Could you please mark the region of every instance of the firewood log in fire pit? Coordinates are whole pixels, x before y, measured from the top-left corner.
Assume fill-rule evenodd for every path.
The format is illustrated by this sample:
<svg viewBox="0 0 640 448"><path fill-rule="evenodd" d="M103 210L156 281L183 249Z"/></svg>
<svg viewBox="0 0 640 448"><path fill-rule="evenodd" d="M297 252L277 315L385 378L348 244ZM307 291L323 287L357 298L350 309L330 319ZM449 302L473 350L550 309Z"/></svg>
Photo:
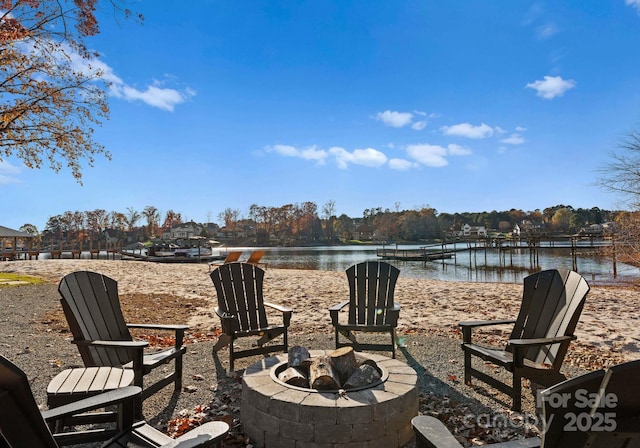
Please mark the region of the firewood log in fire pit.
<svg viewBox="0 0 640 448"><path fill-rule="evenodd" d="M345 382L358 367L358 362L357 364L355 353L352 347L342 347L331 352L329 356L331 364L337 372L341 384Z"/></svg>
<svg viewBox="0 0 640 448"><path fill-rule="evenodd" d="M308 349L304 347L300 346L294 346L289 349L288 356L288 367L299 367L303 365L305 361L307 361L310 357Z"/></svg>
<svg viewBox="0 0 640 448"><path fill-rule="evenodd" d="M361 387L366 386L372 384L380 379L381 375L379 371L374 367L368 364L364 363L359 366L345 382L342 387L347 390Z"/></svg>
<svg viewBox="0 0 640 448"><path fill-rule="evenodd" d="M289 367L278 375L278 379L283 382L297 387L308 388L310 387L308 379L304 372L300 368L296 367Z"/></svg>
<svg viewBox="0 0 640 448"><path fill-rule="evenodd" d="M328 356L320 356L315 358L314 357L309 369L309 382L312 388L318 390L336 390L340 388L340 383L338 374L331 363L331 358Z"/></svg>
<svg viewBox="0 0 640 448"><path fill-rule="evenodd" d="M305 347L295 346L289 350L288 362L278 374L277 379L292 386L322 390L338 390L342 388L346 390L366 387L380 380L382 376L382 371L373 360L356 353L352 347L344 347L337 349L325 356L310 357L309 351Z"/></svg>

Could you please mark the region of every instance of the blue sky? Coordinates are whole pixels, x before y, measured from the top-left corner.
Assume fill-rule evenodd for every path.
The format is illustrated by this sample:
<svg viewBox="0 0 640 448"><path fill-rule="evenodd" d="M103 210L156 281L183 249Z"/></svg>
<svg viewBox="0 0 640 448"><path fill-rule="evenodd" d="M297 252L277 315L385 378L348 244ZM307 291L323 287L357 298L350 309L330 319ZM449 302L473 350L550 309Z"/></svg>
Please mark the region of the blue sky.
<svg viewBox="0 0 640 448"><path fill-rule="evenodd" d="M239 209L245 217L251 204L274 206L312 201L321 207L334 200L337 213L357 217L370 207L411 209L429 205L439 212L543 209L560 203L585 208L620 209L624 199L603 191L593 184L622 137L640 125L640 0L583 0L552 2L476 0L462 1L335 0L331 1L217 1L173 2L152 0L127 3L146 18L142 25L116 18L108 8L100 12L101 35L89 40L113 85L110 98L111 118L95 131L95 138L113 154L112 162L98 156L94 167L83 169L83 186L77 184L68 171L30 170L13 158L0 163L1 224L15 229L28 222L43 230L48 218L66 211L142 209L151 204L163 213L170 209L182 213L183 218L203 222L227 208Z"/></svg>

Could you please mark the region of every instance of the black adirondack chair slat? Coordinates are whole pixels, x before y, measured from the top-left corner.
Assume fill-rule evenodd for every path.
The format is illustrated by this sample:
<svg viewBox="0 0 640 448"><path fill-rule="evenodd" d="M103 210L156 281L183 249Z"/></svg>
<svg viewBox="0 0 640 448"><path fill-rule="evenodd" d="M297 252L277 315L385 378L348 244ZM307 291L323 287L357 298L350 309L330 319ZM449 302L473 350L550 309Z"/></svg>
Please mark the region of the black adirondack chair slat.
<svg viewBox="0 0 640 448"><path fill-rule="evenodd" d="M393 291L389 290L390 271L391 265L387 264L378 264L378 271L376 276L381 280L372 286L370 281L370 287L377 288L376 300L374 312L374 319L368 324L378 325L382 325L386 322L389 304L393 302Z"/></svg>
<svg viewBox="0 0 640 448"><path fill-rule="evenodd" d="M597 370L562 382L543 390L540 394L543 409L541 439L537 437L487 445L496 448L537 448L640 448L640 388L637 381L640 376L640 361L636 360L610 367L606 370ZM463 448L440 420L430 416L417 416L412 419L412 424L416 437L416 448ZM604 398L607 396L615 396L615 404Z"/></svg>
<svg viewBox="0 0 640 448"><path fill-rule="evenodd" d="M67 277L59 286L60 292L70 299L63 302L63 309L67 308L66 313L85 317L74 320L73 324L77 327L76 332L72 331L75 338L77 331L84 335L77 340L127 340L128 329L124 329L125 335L117 324L109 325L97 303L98 300L110 302L110 299L100 292L107 287L100 277L96 277L85 271L81 271ZM120 352L99 347L83 345L78 347L85 365L111 366L128 363L132 360L131 354L124 351ZM97 300L88 300L89 296ZM96 287L91 282L96 282ZM97 287L102 284L102 288Z"/></svg>
<svg viewBox="0 0 640 448"><path fill-rule="evenodd" d="M222 322L222 335L213 350L218 351L229 344L230 364L230 369L234 370L234 363L236 359L259 354L267 354L278 351L288 352L288 337L287 333L292 313L291 309L281 307L265 302L263 296L264 270L254 264L237 262L239 263L226 263L215 268L210 274L216 290L218 306L215 310ZM258 347L237 351L234 347L234 340L241 337L260 336L257 341ZM266 311L266 307L272 307L281 312L283 321L281 325L269 325ZM269 344L280 335L283 339L281 344Z"/></svg>
<svg viewBox="0 0 640 448"><path fill-rule="evenodd" d="M479 346L471 342L473 328L495 324L491 321L472 322L459 322L463 335L462 349L464 353L465 369L465 383L470 384L473 376L508 394L513 401L512 409L519 411L521 407L521 378L528 378L544 386L550 386L566 379L560 370L571 340L575 339L574 331L580 316L589 288L585 279L576 272L563 270L546 270L529 276L524 279L523 296L519 313L514 322L508 345L502 350ZM512 384L508 385L497 379L472 367L471 362L473 356L500 365L512 373ZM505 324L505 320L497 323Z"/></svg>
<svg viewBox="0 0 640 448"><path fill-rule="evenodd" d="M349 300L329 308L330 315L335 332L336 348L351 344L357 350L365 349L370 350L391 351L394 358L396 345L395 330L401 306L394 301L395 287L400 270L388 263L377 261L357 263L346 270L347 281L349 286ZM361 343L357 341L356 332L390 333L391 343L380 344L374 343ZM346 323L341 321L339 317L340 310L348 306ZM348 339L350 343L345 343L340 340L341 335Z"/></svg>
<svg viewBox="0 0 640 448"><path fill-rule="evenodd" d="M140 448L168 448L176 446L205 447L220 446L229 429L228 424L219 421L207 423L177 439L172 439L144 422L134 420L134 407L141 394L141 388L132 386L104 393L82 400L42 412L38 408L25 373L4 357L0 356L0 435L13 448L58 448L64 445L74 445L80 443L103 441L103 448L135 447ZM78 415L84 415L88 412L116 405L120 417L116 428L89 428L77 427L73 420ZM52 434L49 428L63 420L67 426L63 432Z"/></svg>
<svg viewBox="0 0 640 448"><path fill-rule="evenodd" d="M174 383L177 390L181 390L182 378L182 357L186 350L183 344L184 331L189 327L185 325L155 325L127 324L122 313L119 299L117 281L98 273L86 271L78 271L67 275L60 281L58 289L63 310L76 344L86 367L102 366L134 368L135 385L142 387L143 376L163 364L175 361L174 371L164 378L144 389L142 395L146 398L167 385ZM133 341L129 328L138 327L175 332L175 346L170 349L148 354L142 352L146 344L138 343L133 346L125 344Z"/></svg>

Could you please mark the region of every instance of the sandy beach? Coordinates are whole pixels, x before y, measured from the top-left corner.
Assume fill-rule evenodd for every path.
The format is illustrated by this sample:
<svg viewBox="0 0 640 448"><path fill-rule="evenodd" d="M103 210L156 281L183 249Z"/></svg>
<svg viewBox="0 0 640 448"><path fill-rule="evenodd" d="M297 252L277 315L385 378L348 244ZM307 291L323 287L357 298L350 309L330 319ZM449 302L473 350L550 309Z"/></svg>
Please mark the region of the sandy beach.
<svg viewBox="0 0 640 448"><path fill-rule="evenodd" d="M521 284L449 282L426 279L403 278L401 273L396 290L396 298L402 307L399 323L399 332L407 338L412 334L427 333L459 338L456 323L463 320L494 319L516 317L523 289ZM0 262L0 271L36 276L56 284L65 274L78 270L89 270L106 274L118 281L120 294L169 294L181 298L202 298L212 305L191 310L188 321L194 331L209 331L220 324L213 311L216 295L205 264L170 264L113 260L61 260ZM592 286L576 332L578 340L570 351L569 361L587 368L601 361L604 365L636 358L640 349L640 289L630 286ZM344 300L349 294L344 272L279 269L266 269L264 300L294 308L291 332L296 333L332 333L331 325L327 308ZM503 339L509 327L502 329L493 329L484 336L488 339Z"/></svg>
<svg viewBox="0 0 640 448"><path fill-rule="evenodd" d="M60 308L56 285L65 274L78 270L89 270L103 273L117 280L125 317L148 318L155 323L187 323L192 326L187 332L188 348L184 365L184 381L182 393L175 394L172 387L165 388L144 402L143 415L156 428L174 437L184 421L224 420L231 423L232 429L224 445L230 447L254 446L244 432L241 416L241 378L245 368L258 358L246 358L238 361L234 372L229 372L227 351L213 352L219 320L213 311L217 299L206 264L166 264L134 261L62 259L0 263L0 284L4 273L17 273L45 279L45 284L0 288L0 300L3 310L0 329L4 342L2 353L27 373L37 402L45 408L47 385L62 369L81 366L82 362L70 339L66 322ZM540 435L540 421L536 414L535 389L526 384L523 393L523 410L528 424L487 429L481 425L469 425L469 418L489 415L503 420L510 414L508 397L480 384L466 385L462 380L463 366L457 322L464 320L511 318L518 313L522 291L522 284L450 282L425 279L402 278L402 272L396 290L396 298L401 304L398 359L410 365L418 374L420 413L444 419L448 428L465 447ZM636 358L640 349L640 329L638 323L640 289L633 287L594 286L590 292L576 332L578 340L571 345L562 369L568 377ZM294 308L289 345L303 345L312 349L325 349L333 346L333 331L327 309L349 296L345 272L269 269L265 278L265 300ZM474 340L503 345L510 327L491 327L474 334ZM506 373L480 364L481 369L489 369L506 380Z"/></svg>

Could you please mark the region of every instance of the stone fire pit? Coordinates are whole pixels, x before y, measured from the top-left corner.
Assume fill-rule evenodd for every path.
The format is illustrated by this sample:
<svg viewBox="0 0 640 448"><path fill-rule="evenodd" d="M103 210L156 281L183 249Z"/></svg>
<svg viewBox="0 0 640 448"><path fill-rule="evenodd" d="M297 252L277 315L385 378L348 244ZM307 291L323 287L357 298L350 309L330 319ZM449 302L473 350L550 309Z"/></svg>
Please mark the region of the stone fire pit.
<svg viewBox="0 0 640 448"><path fill-rule="evenodd" d="M253 364L246 369L243 378L241 417L245 432L254 444L264 448L279 447L283 448L309 446L320 448L360 447L373 448L402 447L412 440L413 434L410 422L418 413L417 373L405 363L379 355L359 353L357 355L374 360L384 373L380 381L367 388L353 391L322 391L291 386L279 381L276 373L287 361L287 354L270 357ZM333 350L311 350L311 357L328 356Z"/></svg>

